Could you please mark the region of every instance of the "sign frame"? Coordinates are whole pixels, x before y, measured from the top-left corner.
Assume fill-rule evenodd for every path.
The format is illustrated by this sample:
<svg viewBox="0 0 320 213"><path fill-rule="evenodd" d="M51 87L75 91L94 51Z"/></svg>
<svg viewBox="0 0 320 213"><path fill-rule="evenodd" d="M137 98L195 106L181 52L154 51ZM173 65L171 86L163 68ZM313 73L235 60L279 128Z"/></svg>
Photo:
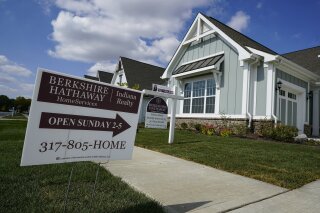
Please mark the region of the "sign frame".
<svg viewBox="0 0 320 213"><path fill-rule="evenodd" d="M134 144L143 95L141 91L131 89L83 78L41 68L38 68L37 73L28 122L21 161L21 166L71 162L80 161L91 161L128 160L132 158ZM51 103L47 100L43 100L39 95L44 73L48 73L52 76L61 76L61 81L70 79L80 83L87 82L87 89L96 86L100 86L108 90L113 91L101 95L105 95L103 100L98 98L92 98L92 103L96 103L95 107L89 107L73 104ZM49 128L41 127L40 122L42 113L50 113L68 117L64 120L60 120L60 124L69 125L77 123L85 121L97 124L101 120L100 125L101 129L88 129L67 128ZM111 131L110 127L114 121L118 126L118 132ZM77 144L79 148L80 141L82 146L78 150L68 149ZM39 154L40 150L45 150L41 143L47 142L46 151ZM120 101L128 99L126 107L120 107L118 106L126 103ZM117 99L116 106L112 106L105 103L109 100L109 104L115 105L114 100L115 96ZM133 98L131 107L129 107L129 95ZM126 130L122 126L124 119L127 123ZM100 150L101 144L104 144L104 148ZM93 118L92 122L85 117ZM78 95L78 91L71 91ZM75 142L72 146L70 140ZM121 109L117 112L113 109ZM101 88L96 94L102 91ZM83 101L80 97L78 101ZM92 150L94 146L97 150ZM75 118L74 122L70 121Z"/></svg>

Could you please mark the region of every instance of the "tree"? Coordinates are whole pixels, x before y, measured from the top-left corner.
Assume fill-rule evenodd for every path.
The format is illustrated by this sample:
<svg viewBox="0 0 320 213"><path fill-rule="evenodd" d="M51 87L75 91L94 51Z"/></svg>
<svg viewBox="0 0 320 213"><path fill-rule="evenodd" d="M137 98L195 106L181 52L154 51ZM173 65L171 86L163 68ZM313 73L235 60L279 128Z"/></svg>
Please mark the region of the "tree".
<svg viewBox="0 0 320 213"><path fill-rule="evenodd" d="M15 99L14 104L14 105L18 112L21 112L28 111L29 107L31 103L31 99L27 99L21 96L19 96Z"/></svg>
<svg viewBox="0 0 320 213"><path fill-rule="evenodd" d="M0 111L8 111L10 106L10 99L5 95L0 95Z"/></svg>

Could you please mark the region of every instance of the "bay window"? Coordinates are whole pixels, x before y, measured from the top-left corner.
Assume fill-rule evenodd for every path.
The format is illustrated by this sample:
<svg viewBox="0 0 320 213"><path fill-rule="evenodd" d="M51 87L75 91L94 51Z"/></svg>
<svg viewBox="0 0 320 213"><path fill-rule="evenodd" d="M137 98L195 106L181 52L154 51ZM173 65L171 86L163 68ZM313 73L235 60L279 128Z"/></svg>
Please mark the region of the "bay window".
<svg viewBox="0 0 320 213"><path fill-rule="evenodd" d="M187 113L214 113L215 105L216 87L214 79L208 79L204 80L201 80L189 82L185 83L184 88L184 92L183 113L189 114Z"/></svg>

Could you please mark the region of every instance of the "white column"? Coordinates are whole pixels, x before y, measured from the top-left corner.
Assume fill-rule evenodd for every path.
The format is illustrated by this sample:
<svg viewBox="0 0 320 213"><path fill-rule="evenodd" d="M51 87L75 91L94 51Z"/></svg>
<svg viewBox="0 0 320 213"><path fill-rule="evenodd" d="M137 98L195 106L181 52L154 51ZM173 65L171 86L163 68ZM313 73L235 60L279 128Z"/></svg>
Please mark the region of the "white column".
<svg viewBox="0 0 320 213"><path fill-rule="evenodd" d="M173 143L174 139L175 123L176 109L177 99L175 99L171 98L171 104L172 102L171 111L170 122L169 135L169 139L168 143L171 144ZM173 87L174 95L177 95L177 87L175 84Z"/></svg>
<svg viewBox="0 0 320 213"><path fill-rule="evenodd" d="M273 104L273 93L275 89L273 85L273 64L268 64L267 69L267 83L266 100L266 115L268 118L272 116L272 108L274 107Z"/></svg>
<svg viewBox="0 0 320 213"><path fill-rule="evenodd" d="M256 103L257 99L256 101L257 96L256 98L257 92L257 78L258 66L256 65L255 64L252 68L251 72L252 74L252 84L250 85L253 85L253 101L252 116L255 116L256 114Z"/></svg>
<svg viewBox="0 0 320 213"><path fill-rule="evenodd" d="M248 68L248 62L242 62L244 63L243 70L243 80L242 97L242 115L246 115L247 109L247 98L250 98L246 96L248 96L248 71L249 73Z"/></svg>
<svg viewBox="0 0 320 213"><path fill-rule="evenodd" d="M313 130L312 132L314 133L311 135L315 136L319 136L319 89L313 91L313 122L312 126Z"/></svg>

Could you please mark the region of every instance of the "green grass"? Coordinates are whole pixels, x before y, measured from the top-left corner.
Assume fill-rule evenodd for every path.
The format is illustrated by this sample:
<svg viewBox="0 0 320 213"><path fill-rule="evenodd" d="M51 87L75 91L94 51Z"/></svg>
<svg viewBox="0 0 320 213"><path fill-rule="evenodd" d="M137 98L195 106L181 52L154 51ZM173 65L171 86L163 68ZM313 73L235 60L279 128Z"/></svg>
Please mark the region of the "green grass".
<svg viewBox="0 0 320 213"><path fill-rule="evenodd" d="M15 121L0 121L0 212L63 212L63 203L69 175L72 167L74 166L74 170L67 206L67 212L138 212L163 212L162 207L156 202L148 198L143 194L135 191L130 187L118 178L113 176L104 169L100 169L94 201L91 198L95 176L98 165L89 162L83 163L77 163L59 164L38 166L20 167L20 161L26 125L26 121Z"/></svg>
<svg viewBox="0 0 320 213"><path fill-rule="evenodd" d="M137 134L136 145L142 147L171 155L230 172L256 179L286 188L292 189L300 187L315 180L320 179L320 147L267 141L237 138L233 137L226 138L215 136L208 136L188 131L176 130L175 137L175 142L171 145L167 144L168 138L168 130L146 129L139 129L139 133Z"/></svg>
<svg viewBox="0 0 320 213"><path fill-rule="evenodd" d="M22 119L27 120L27 119L23 114L19 113L18 113L14 115L13 116L9 115L2 117L5 119Z"/></svg>

